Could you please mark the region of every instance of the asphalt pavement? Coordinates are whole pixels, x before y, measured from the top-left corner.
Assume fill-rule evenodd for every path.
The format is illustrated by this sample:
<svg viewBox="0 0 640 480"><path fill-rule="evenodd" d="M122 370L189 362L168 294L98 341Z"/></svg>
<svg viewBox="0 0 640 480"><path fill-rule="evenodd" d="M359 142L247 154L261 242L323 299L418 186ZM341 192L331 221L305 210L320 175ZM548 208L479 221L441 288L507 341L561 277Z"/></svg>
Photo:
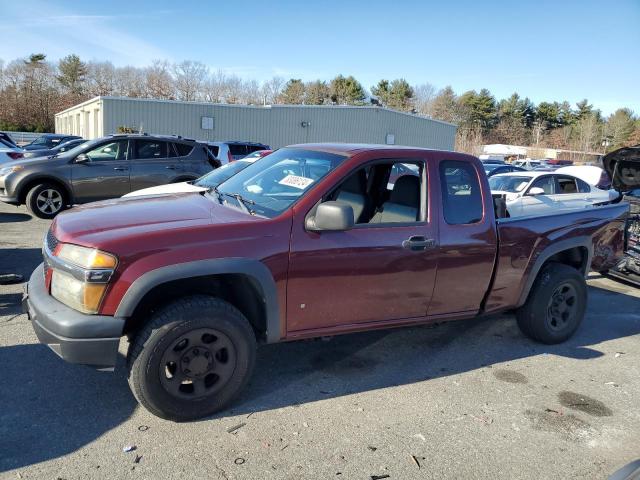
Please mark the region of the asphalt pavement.
<svg viewBox="0 0 640 480"><path fill-rule="evenodd" d="M602 479L640 456L640 289L593 274L589 281L589 304L584 324L571 340L557 347L537 344L520 334L512 314L436 326L396 329L260 347L253 380L233 408L201 421L178 424L158 419L139 407L128 389L123 361L128 344L121 342L122 361L113 374L65 363L39 343L20 307L22 284L0 287L0 479L128 479L135 478L278 479L282 478L339 479L501 478L516 479ZM40 244L50 222L31 218L24 209L0 204L0 271L28 275L40 262Z"/></svg>

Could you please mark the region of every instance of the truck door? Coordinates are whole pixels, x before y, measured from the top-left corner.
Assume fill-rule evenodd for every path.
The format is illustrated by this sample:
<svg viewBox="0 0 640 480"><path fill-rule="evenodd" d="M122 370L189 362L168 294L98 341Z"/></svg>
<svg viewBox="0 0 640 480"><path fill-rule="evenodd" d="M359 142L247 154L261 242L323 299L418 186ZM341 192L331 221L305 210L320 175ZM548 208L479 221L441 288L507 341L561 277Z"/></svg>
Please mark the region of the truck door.
<svg viewBox="0 0 640 480"><path fill-rule="evenodd" d="M322 199L347 203L353 208L356 225L348 231L329 231L315 232L304 229L304 211L297 215L292 233L287 294L287 329L289 333L363 325L369 323L424 318L431 298L437 266L437 219L432 218L427 200L431 193L428 187L427 164L422 160L377 160L353 172ZM401 170L406 174L389 180L395 163L407 165Z"/></svg>
<svg viewBox="0 0 640 480"><path fill-rule="evenodd" d="M428 313L430 317L472 313L478 311L491 281L497 249L497 236L492 201L487 180L479 165L465 161L443 159L439 163L438 169L440 197L442 207L439 213L439 250L438 271L433 295Z"/></svg>

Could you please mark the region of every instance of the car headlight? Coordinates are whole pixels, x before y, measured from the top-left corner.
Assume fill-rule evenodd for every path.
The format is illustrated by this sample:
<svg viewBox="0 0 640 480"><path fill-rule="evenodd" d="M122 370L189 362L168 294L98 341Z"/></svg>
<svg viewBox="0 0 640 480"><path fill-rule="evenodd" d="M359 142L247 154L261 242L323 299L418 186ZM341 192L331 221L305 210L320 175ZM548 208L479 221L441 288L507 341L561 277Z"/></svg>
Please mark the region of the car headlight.
<svg viewBox="0 0 640 480"><path fill-rule="evenodd" d="M108 285L109 280L117 264L117 257L96 249L69 244L61 244L54 258L63 262L54 261L52 266L51 289L51 295L58 300L68 306L84 313L94 314L98 312L103 297Z"/></svg>
<svg viewBox="0 0 640 480"><path fill-rule="evenodd" d="M72 263L78 266L86 269L101 268L115 268L117 263L116 257L112 255L96 249L78 246L71 244L62 244L56 256L61 259Z"/></svg>
<svg viewBox="0 0 640 480"><path fill-rule="evenodd" d="M0 177L10 175L8 174L13 173L24 169L24 166L18 165L15 166L0 168Z"/></svg>

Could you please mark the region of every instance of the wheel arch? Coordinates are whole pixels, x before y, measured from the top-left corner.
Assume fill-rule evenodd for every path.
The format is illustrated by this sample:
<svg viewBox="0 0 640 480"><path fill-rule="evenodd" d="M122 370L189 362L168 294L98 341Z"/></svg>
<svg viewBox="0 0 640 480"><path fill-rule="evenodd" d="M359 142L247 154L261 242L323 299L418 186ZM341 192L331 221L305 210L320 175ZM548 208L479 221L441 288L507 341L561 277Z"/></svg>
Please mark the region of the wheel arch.
<svg viewBox="0 0 640 480"><path fill-rule="evenodd" d="M23 178L17 190L17 197L20 204L24 204L28 193L34 186L44 183L50 183L55 185L61 187L65 194L67 203L69 204L73 203L73 197L72 192L68 185L62 180L54 176L38 175Z"/></svg>
<svg viewBox="0 0 640 480"><path fill-rule="evenodd" d="M518 302L517 307L522 306L526 301L533 285L538 275L545 265L551 262L555 262L567 265L573 267L586 277L589 271L593 255L593 246L591 237L578 237L559 241L551 244L538 253L529 273L524 287Z"/></svg>
<svg viewBox="0 0 640 480"><path fill-rule="evenodd" d="M114 316L126 318L123 334L133 332L143 323L149 312L181 296L200 293L215 296L231 303L245 315L253 327L257 337L268 343L280 341L280 318L275 281L268 268L261 261L245 258L229 258L197 261L167 266L147 272L132 283L117 308Z"/></svg>

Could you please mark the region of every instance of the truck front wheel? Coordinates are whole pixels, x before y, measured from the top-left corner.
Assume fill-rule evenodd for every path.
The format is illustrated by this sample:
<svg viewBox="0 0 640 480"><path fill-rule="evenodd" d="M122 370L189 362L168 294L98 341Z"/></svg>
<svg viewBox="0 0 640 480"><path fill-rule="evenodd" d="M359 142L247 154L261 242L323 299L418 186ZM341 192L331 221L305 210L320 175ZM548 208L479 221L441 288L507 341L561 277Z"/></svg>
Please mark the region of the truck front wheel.
<svg viewBox="0 0 640 480"><path fill-rule="evenodd" d="M584 316L587 302L587 286L583 275L577 270L567 265L556 263L549 263L539 273L530 292L526 302L516 313L518 324L524 334L537 341L547 344L554 344L563 342L572 336L579 326Z"/></svg>
<svg viewBox="0 0 640 480"><path fill-rule="evenodd" d="M203 295L181 298L155 313L133 339L130 346L127 360L129 385L138 402L152 413L162 418L175 421L187 421L207 416L226 407L240 392L247 383L255 363L256 341L252 327L242 313L230 304L219 299Z"/></svg>

